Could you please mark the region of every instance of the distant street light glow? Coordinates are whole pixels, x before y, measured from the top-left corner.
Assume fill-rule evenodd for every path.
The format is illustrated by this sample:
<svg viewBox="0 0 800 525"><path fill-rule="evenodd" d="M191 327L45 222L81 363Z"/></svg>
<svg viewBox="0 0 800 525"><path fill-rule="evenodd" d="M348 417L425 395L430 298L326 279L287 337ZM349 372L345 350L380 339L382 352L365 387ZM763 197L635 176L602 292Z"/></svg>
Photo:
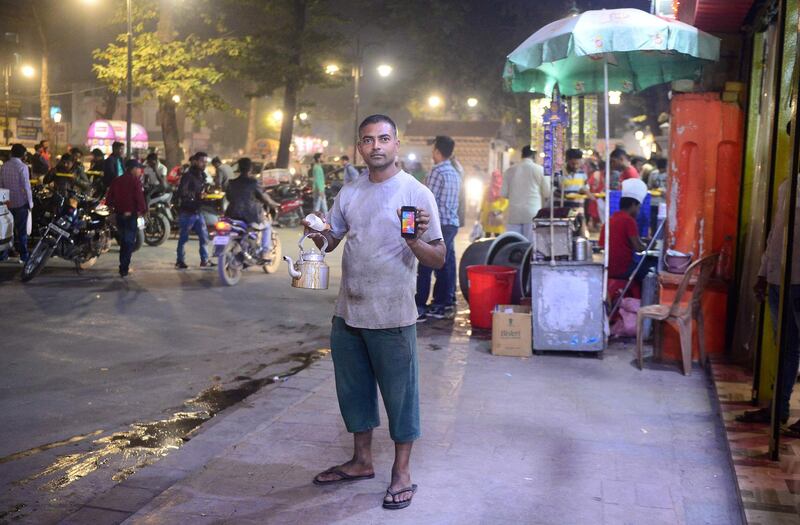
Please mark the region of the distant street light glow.
<svg viewBox="0 0 800 525"><path fill-rule="evenodd" d="M439 107L442 105L443 101L441 97L437 95L431 95L428 99L427 101L429 106L434 109Z"/></svg>
<svg viewBox="0 0 800 525"><path fill-rule="evenodd" d="M32 65L28 65L26 64L21 67L21 72L23 76L27 78L31 78L34 76L36 72Z"/></svg>
<svg viewBox="0 0 800 525"><path fill-rule="evenodd" d="M417 158L416 154L412 153L409 153L408 156L407 156L410 161L415 161Z"/></svg>
<svg viewBox="0 0 800 525"><path fill-rule="evenodd" d="M617 105L621 103L621 98L622 92L620 91L609 91L608 94L608 98L609 104L613 105Z"/></svg>
<svg viewBox="0 0 800 525"><path fill-rule="evenodd" d="M468 107L473 108L477 106L478 104L478 99L474 97L471 97L467 99L467 103Z"/></svg>
<svg viewBox="0 0 800 525"><path fill-rule="evenodd" d="M386 77L390 76L393 71L393 67L390 65L386 64L382 64L377 67L377 71L380 76L385 78Z"/></svg>
<svg viewBox="0 0 800 525"><path fill-rule="evenodd" d="M301 112L300 114L299 112L298 118L302 121L306 121L308 118L308 114L305 112Z"/></svg>
<svg viewBox="0 0 800 525"><path fill-rule="evenodd" d="M62 121L63 116L61 112L56 112L53 116L53 121L58 124Z"/></svg>
<svg viewBox="0 0 800 525"><path fill-rule="evenodd" d="M270 119L275 123L281 123L283 119L283 114L281 110L274 110L270 115Z"/></svg>
<svg viewBox="0 0 800 525"><path fill-rule="evenodd" d="M179 94L176 94L172 96L172 101L176 104L180 104L181 100L181 98Z"/></svg>
<svg viewBox="0 0 800 525"><path fill-rule="evenodd" d="M339 72L340 71L340 67L336 64L329 64L325 66L325 73L329 75L333 75Z"/></svg>
<svg viewBox="0 0 800 525"><path fill-rule="evenodd" d="M636 140L640 141L643 140L644 136L644 135L643 131L639 130L637 130L634 134Z"/></svg>
<svg viewBox="0 0 800 525"><path fill-rule="evenodd" d="M323 140L322 142L322 146L325 148L327 148L329 145L329 141L327 140Z"/></svg>

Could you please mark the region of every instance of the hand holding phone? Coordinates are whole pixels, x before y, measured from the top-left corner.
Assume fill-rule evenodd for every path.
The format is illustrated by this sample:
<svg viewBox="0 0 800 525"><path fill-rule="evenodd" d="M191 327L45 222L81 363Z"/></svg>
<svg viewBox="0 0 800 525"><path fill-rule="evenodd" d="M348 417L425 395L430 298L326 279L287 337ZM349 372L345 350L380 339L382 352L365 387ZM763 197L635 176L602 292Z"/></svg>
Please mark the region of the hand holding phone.
<svg viewBox="0 0 800 525"><path fill-rule="evenodd" d="M401 231L401 237L408 239L412 239L417 237L417 219L418 211L416 207L410 206L403 206L400 211Z"/></svg>

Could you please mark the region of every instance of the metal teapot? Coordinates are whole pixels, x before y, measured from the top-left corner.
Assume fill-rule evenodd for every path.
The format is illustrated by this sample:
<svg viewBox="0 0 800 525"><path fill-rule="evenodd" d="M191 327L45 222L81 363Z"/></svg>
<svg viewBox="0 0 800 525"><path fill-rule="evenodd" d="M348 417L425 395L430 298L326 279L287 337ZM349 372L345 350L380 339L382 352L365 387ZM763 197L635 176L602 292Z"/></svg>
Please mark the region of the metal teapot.
<svg viewBox="0 0 800 525"><path fill-rule="evenodd" d="M299 288L322 290L328 289L329 269L328 265L324 261L324 255L328 245L327 239L323 236L323 247L321 251L312 250L308 251L303 250L303 242L312 234L307 234L302 237L298 243L300 250L299 258L296 262L289 256L282 257L288 264L289 273L292 278L292 287Z"/></svg>

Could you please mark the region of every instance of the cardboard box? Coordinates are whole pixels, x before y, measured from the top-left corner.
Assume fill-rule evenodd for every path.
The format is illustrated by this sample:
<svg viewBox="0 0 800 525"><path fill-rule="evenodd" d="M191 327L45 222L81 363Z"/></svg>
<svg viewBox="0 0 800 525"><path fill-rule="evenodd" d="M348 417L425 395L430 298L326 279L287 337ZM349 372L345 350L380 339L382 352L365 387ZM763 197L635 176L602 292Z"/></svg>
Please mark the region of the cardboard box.
<svg viewBox="0 0 800 525"><path fill-rule="evenodd" d="M532 325L531 310L530 306L510 305L498 305L492 315L492 354L497 355L523 357L530 357L532 353L532 346L531 329Z"/></svg>

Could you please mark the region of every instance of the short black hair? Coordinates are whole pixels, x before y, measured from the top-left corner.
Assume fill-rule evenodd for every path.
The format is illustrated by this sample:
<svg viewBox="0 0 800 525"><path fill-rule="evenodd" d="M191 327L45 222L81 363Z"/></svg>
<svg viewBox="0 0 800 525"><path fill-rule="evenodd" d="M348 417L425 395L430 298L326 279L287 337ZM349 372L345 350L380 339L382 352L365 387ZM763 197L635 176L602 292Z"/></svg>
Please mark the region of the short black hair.
<svg viewBox="0 0 800 525"><path fill-rule="evenodd" d="M158 160L158 156L157 153L153 152L152 152L148 154L146 158L147 161L156 160L156 161Z"/></svg>
<svg viewBox="0 0 800 525"><path fill-rule="evenodd" d="M626 151L624 149L620 148L616 148L611 152L610 157L610 158L619 159L624 157L630 159L630 157Z"/></svg>
<svg viewBox="0 0 800 525"><path fill-rule="evenodd" d="M114 141L112 144L112 150L118 147L123 147L126 145L123 143L118 141Z"/></svg>
<svg viewBox="0 0 800 525"><path fill-rule="evenodd" d="M623 197L620 199L619 208L623 210L631 209L630 208L635 205L642 205L639 201L631 197Z"/></svg>
<svg viewBox="0 0 800 525"><path fill-rule="evenodd" d="M659 158L657 159L656 160L656 166L659 171L664 171L666 170L668 166L668 162L666 158Z"/></svg>
<svg viewBox="0 0 800 525"><path fill-rule="evenodd" d="M582 159L583 157L582 151L579 149L573 148L571 148L566 151L566 160L569 160Z"/></svg>
<svg viewBox="0 0 800 525"><path fill-rule="evenodd" d="M252 163L251 159L247 157L243 157L238 160L238 166L240 174L249 174L252 168Z"/></svg>
<svg viewBox="0 0 800 525"><path fill-rule="evenodd" d="M104 155L103 151L98 148L94 148L91 152L92 155L95 156L104 156Z"/></svg>
<svg viewBox="0 0 800 525"><path fill-rule="evenodd" d="M83 155L83 151L78 147L73 147L68 151L74 156L78 156L78 155L82 156Z"/></svg>
<svg viewBox="0 0 800 525"><path fill-rule="evenodd" d="M313 156L314 161L320 161L322 154L320 153L315 153Z"/></svg>
<svg viewBox="0 0 800 525"><path fill-rule="evenodd" d="M208 156L205 152L201 151L197 151L194 156L196 160L198 160L203 157L208 157Z"/></svg>
<svg viewBox="0 0 800 525"><path fill-rule="evenodd" d="M215 156L211 161L212 164L220 163L220 164L222 163L220 158L217 156Z"/></svg>
<svg viewBox="0 0 800 525"><path fill-rule="evenodd" d="M349 156L345 155L343 155L339 158L343 161L350 161Z"/></svg>
<svg viewBox="0 0 800 525"><path fill-rule="evenodd" d="M11 146L11 156L17 158L22 158L26 155L27 150L23 144L16 143Z"/></svg>
<svg viewBox="0 0 800 525"><path fill-rule="evenodd" d="M455 141L451 137L447 136L436 136L434 140L434 148L438 150L444 157L449 159L453 154L455 146Z"/></svg>
<svg viewBox="0 0 800 525"><path fill-rule="evenodd" d="M532 149L530 145L524 145L521 151L521 157L524 158L530 158L534 156L536 151L532 150Z"/></svg>
<svg viewBox="0 0 800 525"><path fill-rule="evenodd" d="M374 114L367 117L363 120L359 126L358 130L360 135L361 130L365 127L372 124L382 123L381 122L390 124L393 130L396 138L397 136L397 127L394 121L389 117L385 115L381 114Z"/></svg>
<svg viewBox="0 0 800 525"><path fill-rule="evenodd" d="M60 158L60 162L72 162L73 160L73 156L68 153L64 153Z"/></svg>

